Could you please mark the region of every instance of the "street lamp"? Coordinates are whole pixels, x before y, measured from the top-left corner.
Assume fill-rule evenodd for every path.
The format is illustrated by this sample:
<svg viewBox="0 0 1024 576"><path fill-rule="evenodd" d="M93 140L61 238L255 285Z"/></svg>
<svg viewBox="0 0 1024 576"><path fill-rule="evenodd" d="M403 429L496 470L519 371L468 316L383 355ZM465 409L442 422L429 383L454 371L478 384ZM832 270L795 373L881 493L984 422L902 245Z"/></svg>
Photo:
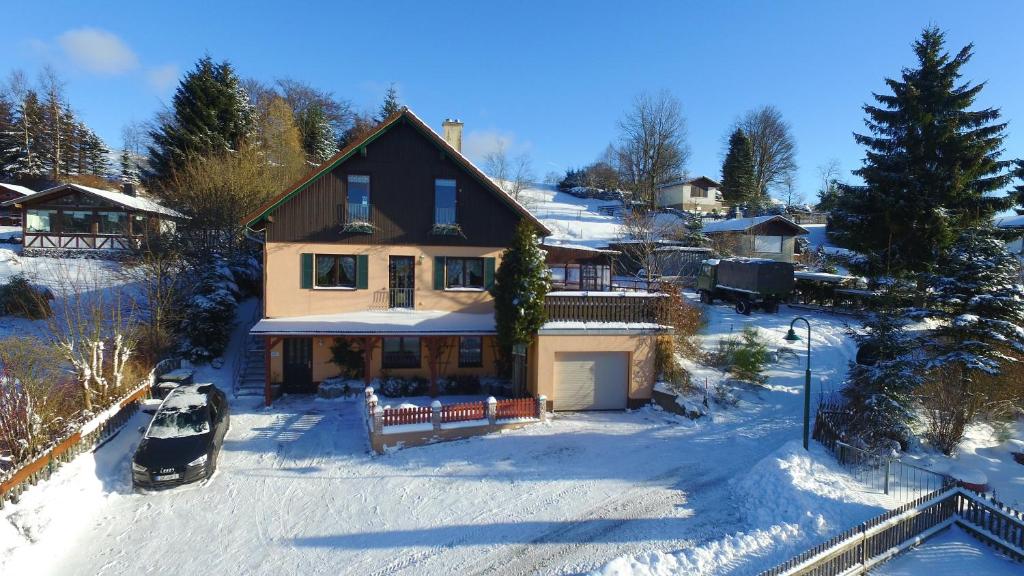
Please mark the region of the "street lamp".
<svg viewBox="0 0 1024 576"><path fill-rule="evenodd" d="M807 326L807 361L805 375L804 398L803 442L803 446L805 450L809 449L810 406L811 366L811 327L809 322L806 318L798 316L792 320L787 334L784 339L786 342L799 342L802 338L794 331L794 325L798 320L802 320Z"/></svg>

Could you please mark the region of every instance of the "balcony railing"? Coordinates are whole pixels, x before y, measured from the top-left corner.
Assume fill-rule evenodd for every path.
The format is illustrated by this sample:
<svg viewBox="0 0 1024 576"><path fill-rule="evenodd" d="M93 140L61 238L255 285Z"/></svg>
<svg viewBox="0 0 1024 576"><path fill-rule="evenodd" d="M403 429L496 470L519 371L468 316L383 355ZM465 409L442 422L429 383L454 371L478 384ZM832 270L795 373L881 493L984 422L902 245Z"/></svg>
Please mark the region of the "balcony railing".
<svg viewBox="0 0 1024 576"><path fill-rule="evenodd" d="M444 208L435 208L435 212L434 225L451 225L456 224L456 209L453 207L446 207Z"/></svg>
<svg viewBox="0 0 1024 576"><path fill-rule="evenodd" d="M414 289L400 288L391 288L389 291L389 308L400 308L411 309L415 307L414 302Z"/></svg>
<svg viewBox="0 0 1024 576"><path fill-rule="evenodd" d="M371 205L367 204L349 204L346 206L345 221L346 224L371 223Z"/></svg>
<svg viewBox="0 0 1024 576"><path fill-rule="evenodd" d="M548 321L607 322L657 324L663 316L662 312L668 303L668 297L662 294L600 292L588 294L571 295L549 294L545 296L545 309Z"/></svg>

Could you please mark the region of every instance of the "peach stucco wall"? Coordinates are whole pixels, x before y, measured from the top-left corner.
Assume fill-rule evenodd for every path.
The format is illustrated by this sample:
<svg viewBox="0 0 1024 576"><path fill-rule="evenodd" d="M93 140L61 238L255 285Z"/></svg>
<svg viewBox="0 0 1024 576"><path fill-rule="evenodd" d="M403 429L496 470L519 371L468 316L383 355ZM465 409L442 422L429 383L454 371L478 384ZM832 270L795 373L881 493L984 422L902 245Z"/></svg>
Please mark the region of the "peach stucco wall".
<svg viewBox="0 0 1024 576"><path fill-rule="evenodd" d="M414 246L364 246L347 244L299 243L267 243L266 251L265 317L272 318L348 312L387 308L389 281L389 256L413 256L415 264L415 307L419 310L438 310L477 313L493 312L492 297L485 291L462 291L434 290L434 257L494 257L498 266L502 249L474 247ZM307 289L300 288L301 253L360 255L368 255L368 288L364 290L315 288Z"/></svg>
<svg viewBox="0 0 1024 576"><path fill-rule="evenodd" d="M529 368L532 377L529 383L533 395L545 395L556 410L558 403L554 389L555 353L560 352L628 352L631 369L629 374L628 395L630 399L649 399L652 393L655 376L655 351L657 336L646 334L628 335L605 335L589 334L585 335L539 335L532 348Z"/></svg>

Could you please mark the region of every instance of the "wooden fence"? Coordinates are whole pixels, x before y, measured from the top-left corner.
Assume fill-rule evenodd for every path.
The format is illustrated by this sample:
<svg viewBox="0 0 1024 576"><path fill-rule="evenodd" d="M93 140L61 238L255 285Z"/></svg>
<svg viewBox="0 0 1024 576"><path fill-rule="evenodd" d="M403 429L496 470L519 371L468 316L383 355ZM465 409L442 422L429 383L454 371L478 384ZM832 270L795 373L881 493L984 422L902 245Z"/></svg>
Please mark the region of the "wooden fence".
<svg viewBox="0 0 1024 576"><path fill-rule="evenodd" d="M519 418L535 418L539 417L538 413L537 402L534 398L523 398L521 399L498 400L496 404L496 420Z"/></svg>
<svg viewBox="0 0 1024 576"><path fill-rule="evenodd" d="M21 494L29 487L35 485L41 480L46 480L62 465L75 457L100 445L117 433L138 410L142 400L151 395L155 370L146 381L117 401L109 408L96 417L84 423L78 430L61 440L37 457L8 472L0 482L0 509L8 499L16 504Z"/></svg>
<svg viewBox="0 0 1024 576"><path fill-rule="evenodd" d="M407 407L405 408L391 408L383 410L383 425L388 426L408 424L412 424L431 423L431 407Z"/></svg>
<svg viewBox="0 0 1024 576"><path fill-rule="evenodd" d="M447 405L442 405L440 413L442 423L470 421L482 420L487 418L485 402L472 402Z"/></svg>
<svg viewBox="0 0 1024 576"><path fill-rule="evenodd" d="M544 303L546 316L549 321L612 322L656 324L661 316L662 307L667 306L667 297L663 294L614 293L595 293L586 295L546 295Z"/></svg>
<svg viewBox="0 0 1024 576"><path fill-rule="evenodd" d="M1024 524L1021 513L997 501L987 501L980 496L961 487L953 487L934 492L869 520L764 572L759 576L850 576L863 574L941 531L955 524L996 550L1017 561L1024 561Z"/></svg>

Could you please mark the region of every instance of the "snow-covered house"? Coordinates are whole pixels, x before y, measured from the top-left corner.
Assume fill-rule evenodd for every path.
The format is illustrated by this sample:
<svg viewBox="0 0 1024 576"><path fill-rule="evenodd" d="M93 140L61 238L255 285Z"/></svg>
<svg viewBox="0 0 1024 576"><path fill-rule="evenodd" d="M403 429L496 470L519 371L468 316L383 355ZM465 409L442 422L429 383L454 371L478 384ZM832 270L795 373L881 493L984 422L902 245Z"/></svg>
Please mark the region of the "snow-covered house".
<svg viewBox="0 0 1024 576"><path fill-rule="evenodd" d="M532 225L541 237L551 232L461 154L461 123L445 121L443 138L405 107L370 134L350 145L246 218L247 228L264 236L264 312L250 333L265 340L265 400L270 405L276 393L311 392L323 380L339 375L340 368L332 362L331 345L347 341L360 357L354 364L367 383L383 375L426 378L497 375L494 304L489 292L503 253L521 221ZM552 409L615 409L645 403L651 396L654 378L654 342L661 330L638 297L574 291L548 294L549 320L527 351L527 387L532 394L546 396ZM585 250L580 263L599 265L609 254ZM606 272L596 267L587 270L598 274L593 286L604 287Z"/></svg>
<svg viewBox="0 0 1024 576"><path fill-rule="evenodd" d="M779 215L732 219L705 223L703 227L704 232L712 241L720 252L727 252L735 256L764 258L792 263L794 259L796 236L809 234L808 230Z"/></svg>
<svg viewBox="0 0 1024 576"><path fill-rule="evenodd" d="M25 253L29 255L69 251L84 251L113 254L139 248L144 236L173 231L177 222L185 218L182 214L148 199L115 191L69 183L59 185L30 195L6 201L1 205L19 209L22 215Z"/></svg>
<svg viewBox="0 0 1024 576"><path fill-rule="evenodd" d="M727 210L727 206L722 202L721 184L714 180L705 176L701 176L697 178L680 180L662 185L658 188L657 195L658 207L673 208L690 212L701 213L710 213L714 212L723 213Z"/></svg>
<svg viewBox="0 0 1024 576"><path fill-rule="evenodd" d="M1010 240L1007 245L1008 249L1013 253L1017 255L1019 259L1024 259L1024 214L1019 214L1012 216L1008 216L997 218L995 222L996 226L1001 229L1016 232L1015 237Z"/></svg>
<svg viewBox="0 0 1024 576"><path fill-rule="evenodd" d="M35 191L23 186L6 183L0 183L0 225L21 225L21 215L19 210L12 206L5 206L4 203L31 195L35 193Z"/></svg>

